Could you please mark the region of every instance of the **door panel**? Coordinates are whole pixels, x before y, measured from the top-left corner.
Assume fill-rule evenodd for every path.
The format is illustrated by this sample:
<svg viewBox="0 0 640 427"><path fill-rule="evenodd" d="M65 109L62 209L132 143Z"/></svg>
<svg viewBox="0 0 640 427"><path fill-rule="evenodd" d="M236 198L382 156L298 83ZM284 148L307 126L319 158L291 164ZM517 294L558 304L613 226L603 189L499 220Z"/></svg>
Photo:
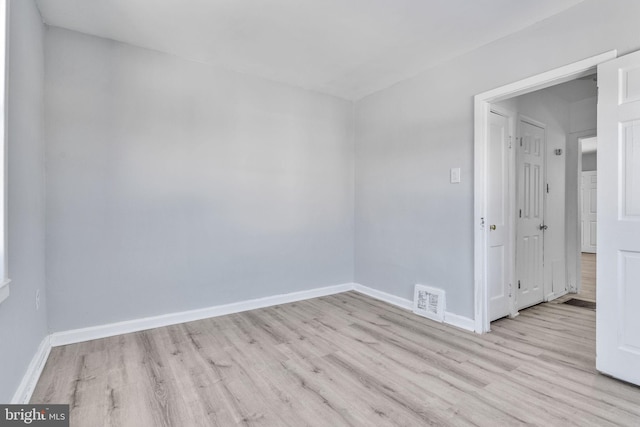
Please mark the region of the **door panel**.
<svg viewBox="0 0 640 427"><path fill-rule="evenodd" d="M545 144L545 129L522 119L519 122L519 143L517 147L517 206L518 214L516 218L517 223L516 242L516 277L518 281L517 292L517 308L521 309L542 302L544 297L543 244L544 235L541 226L544 222L544 190L545 172L544 168Z"/></svg>
<svg viewBox="0 0 640 427"><path fill-rule="evenodd" d="M596 248L597 240L596 236L597 230L597 172L592 171L588 172L582 172L582 252L592 253L596 253Z"/></svg>
<svg viewBox="0 0 640 427"><path fill-rule="evenodd" d="M509 118L491 111L489 115L489 140L488 163L489 171L488 206L487 219L489 226L488 271L489 319L490 321L509 315L510 309L509 270L510 266L509 247L509 205L508 201L509 181L509 156L508 152L509 138Z"/></svg>
<svg viewBox="0 0 640 427"><path fill-rule="evenodd" d="M621 174L623 178L621 182L623 189L624 196L621 201L624 207L623 212L626 217L640 217L640 172L637 165L640 165L640 138L637 136L640 131L640 121L633 120L622 124L623 156L622 169Z"/></svg>
<svg viewBox="0 0 640 427"><path fill-rule="evenodd" d="M598 213L597 302L597 369L612 376L640 385L640 309L640 217L640 51L608 62L598 67L599 102L598 107Z"/></svg>

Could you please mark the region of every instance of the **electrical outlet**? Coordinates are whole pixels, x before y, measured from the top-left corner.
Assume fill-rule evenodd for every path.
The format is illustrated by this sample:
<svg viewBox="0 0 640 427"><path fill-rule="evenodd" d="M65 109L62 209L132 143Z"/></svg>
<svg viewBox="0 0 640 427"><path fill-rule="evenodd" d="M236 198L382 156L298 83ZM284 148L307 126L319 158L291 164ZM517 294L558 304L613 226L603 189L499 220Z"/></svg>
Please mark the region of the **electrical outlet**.
<svg viewBox="0 0 640 427"><path fill-rule="evenodd" d="M36 310L39 310L40 304L40 291L41 290L37 289L35 295L35 302Z"/></svg>

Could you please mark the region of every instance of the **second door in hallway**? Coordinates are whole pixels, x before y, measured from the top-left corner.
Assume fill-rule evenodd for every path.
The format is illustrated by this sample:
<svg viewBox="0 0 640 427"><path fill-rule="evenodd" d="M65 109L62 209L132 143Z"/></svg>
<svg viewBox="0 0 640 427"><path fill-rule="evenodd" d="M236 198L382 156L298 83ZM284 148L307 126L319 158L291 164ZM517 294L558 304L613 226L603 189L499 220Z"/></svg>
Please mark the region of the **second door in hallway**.
<svg viewBox="0 0 640 427"><path fill-rule="evenodd" d="M543 267L544 239L544 202L545 180L545 128L531 120L521 117L518 124L519 142L517 146L517 211L516 250L517 308L521 309L542 302L544 298L544 272Z"/></svg>

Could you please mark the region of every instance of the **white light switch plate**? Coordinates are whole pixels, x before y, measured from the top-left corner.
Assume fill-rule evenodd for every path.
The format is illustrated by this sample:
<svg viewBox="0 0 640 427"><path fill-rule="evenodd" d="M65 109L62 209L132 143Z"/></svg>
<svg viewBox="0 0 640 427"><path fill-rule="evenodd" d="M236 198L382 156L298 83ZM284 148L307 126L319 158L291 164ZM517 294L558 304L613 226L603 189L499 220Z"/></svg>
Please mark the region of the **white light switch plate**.
<svg viewBox="0 0 640 427"><path fill-rule="evenodd" d="M451 168L450 173L450 182L453 183L460 183L461 173L461 172L460 168Z"/></svg>

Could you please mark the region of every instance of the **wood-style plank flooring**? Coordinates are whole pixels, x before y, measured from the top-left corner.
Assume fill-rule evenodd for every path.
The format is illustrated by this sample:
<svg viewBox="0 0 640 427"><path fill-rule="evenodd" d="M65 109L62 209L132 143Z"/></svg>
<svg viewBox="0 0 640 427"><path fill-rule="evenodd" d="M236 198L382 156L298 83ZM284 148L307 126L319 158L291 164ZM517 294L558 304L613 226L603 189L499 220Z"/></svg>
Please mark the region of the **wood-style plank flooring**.
<svg viewBox="0 0 640 427"><path fill-rule="evenodd" d="M417 426L434 425L475 426L587 426L640 425L640 388L600 375L595 370L595 311L561 304L542 304L523 311L516 319L503 319L492 323L492 332L482 336L424 319L398 308L354 292L342 294L66 346L54 348L35 391L32 403L67 403L71 405L71 426L223 426L246 425L273 426Z"/></svg>
<svg viewBox="0 0 640 427"><path fill-rule="evenodd" d="M596 254L586 253L581 253L581 290L574 298L591 301L596 301Z"/></svg>
<svg viewBox="0 0 640 427"><path fill-rule="evenodd" d="M586 253L581 253L581 288L579 293L568 293L552 301L554 303L560 304L572 299L576 299L593 302L596 302L596 254Z"/></svg>

